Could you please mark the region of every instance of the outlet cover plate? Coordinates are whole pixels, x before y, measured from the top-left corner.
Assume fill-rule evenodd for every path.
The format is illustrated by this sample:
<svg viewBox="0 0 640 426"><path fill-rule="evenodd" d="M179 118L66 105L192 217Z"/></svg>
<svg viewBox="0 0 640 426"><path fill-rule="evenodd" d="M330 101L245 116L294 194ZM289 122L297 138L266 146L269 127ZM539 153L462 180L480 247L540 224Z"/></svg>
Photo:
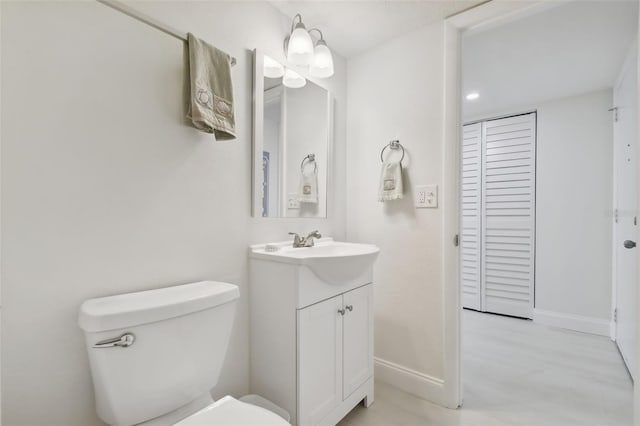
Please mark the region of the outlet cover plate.
<svg viewBox="0 0 640 426"><path fill-rule="evenodd" d="M438 208L438 190L437 185L433 184L431 185L416 185L414 195L415 193L415 208Z"/></svg>
<svg viewBox="0 0 640 426"><path fill-rule="evenodd" d="M298 200L298 194L296 193L289 193L287 199L287 209L292 210L296 209L300 209L300 204Z"/></svg>

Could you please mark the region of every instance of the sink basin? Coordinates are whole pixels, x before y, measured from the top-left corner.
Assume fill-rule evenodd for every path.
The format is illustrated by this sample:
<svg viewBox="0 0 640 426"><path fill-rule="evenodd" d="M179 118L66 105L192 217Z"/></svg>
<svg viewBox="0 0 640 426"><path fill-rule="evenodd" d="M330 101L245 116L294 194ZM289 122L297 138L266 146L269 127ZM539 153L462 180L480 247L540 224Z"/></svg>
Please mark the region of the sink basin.
<svg viewBox="0 0 640 426"><path fill-rule="evenodd" d="M313 247L293 248L291 241L268 244L263 244L251 246L250 257L280 262L296 264L307 266L316 275L322 280L330 284L336 284L355 279L372 266L379 252L379 248L375 245L334 241L332 238L320 238Z"/></svg>

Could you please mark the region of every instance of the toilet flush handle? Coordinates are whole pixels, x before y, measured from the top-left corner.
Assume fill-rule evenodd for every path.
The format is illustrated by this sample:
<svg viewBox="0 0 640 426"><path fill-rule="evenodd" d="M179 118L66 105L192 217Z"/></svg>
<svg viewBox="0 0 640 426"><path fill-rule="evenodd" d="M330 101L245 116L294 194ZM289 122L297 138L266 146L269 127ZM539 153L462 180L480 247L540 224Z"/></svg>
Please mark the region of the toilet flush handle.
<svg viewBox="0 0 640 426"><path fill-rule="evenodd" d="M135 341L135 335L132 333L125 333L118 337L104 340L100 341L93 345L93 348L102 348L121 347L125 348L131 346Z"/></svg>

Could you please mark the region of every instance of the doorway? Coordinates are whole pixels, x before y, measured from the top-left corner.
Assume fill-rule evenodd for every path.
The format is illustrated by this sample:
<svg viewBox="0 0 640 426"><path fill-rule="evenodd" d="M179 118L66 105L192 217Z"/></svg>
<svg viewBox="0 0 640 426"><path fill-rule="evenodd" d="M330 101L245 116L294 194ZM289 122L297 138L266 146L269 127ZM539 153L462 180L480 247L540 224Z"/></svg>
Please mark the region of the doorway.
<svg viewBox="0 0 640 426"><path fill-rule="evenodd" d="M577 352L561 345L575 337L589 339L617 357L614 339L627 363L635 358L634 299L636 256L633 244L636 240L635 133L629 134L637 125L637 112L631 113L636 96L635 81L619 77L628 51L637 52L637 46L631 44L637 36L637 4L631 3L570 2L559 6L542 8L535 13L530 10L523 16L513 16L499 24L495 22L465 36L489 39L489 32L498 34L491 44L493 51L474 48L473 52L484 63L493 63L507 58L517 63L504 65L505 72L476 68L478 78L469 86L462 75L462 96L471 95L492 105L483 110L463 99L462 123L476 123L476 128L460 126L460 186L461 240L459 292L461 304L477 310L501 313L534 319L523 328L519 325L500 327L512 319L494 318L485 321L485 314L465 313L462 320L503 330L498 339L529 348L519 356L532 357L537 350L565 352L565 359L548 362L578 362ZM517 280L504 273L506 268L513 272L510 262L500 261L502 269L498 275L494 264L488 264L482 253L490 253L489 247L505 249L512 255L517 247L504 239L490 241L482 219L488 212L482 201L486 173L480 168L480 197L465 201L465 184L470 185L471 170L465 170L465 160L470 160L471 147L465 147L465 135L478 131L477 124L498 116L518 116L533 110L537 112L538 164L532 165L536 175L532 217L537 218L531 241L532 260L536 260L535 269L528 276L536 285L530 312L488 308L486 293L498 276L504 279L492 292L503 296ZM618 356L618 364L604 374L603 379L616 377L616 398L630 400L631 382L619 378L624 365ZM588 410L617 402L605 401L613 392L598 400L595 393L582 399L586 406L575 405L573 412ZM581 54L588 51L592 55L604 46L603 39L615 42L607 48L618 56L588 57L588 66L580 66ZM562 47L562 53L554 57L554 45L541 46L558 22L562 28L554 42ZM617 7L630 9L618 12L618 21L607 24L595 20L611 18L608 14ZM469 349L470 339L463 325L463 351L481 349L479 344ZM596 73L607 67L607 84L595 84ZM608 26L619 38L600 37L596 32ZM576 35L574 24L584 18L588 21L577 23L592 34ZM627 110L627 122L614 121L617 112L619 121L623 103ZM475 375L465 362L466 376L476 380L483 375ZM487 171L486 152L481 151L479 164ZM615 191L619 224L613 227ZM463 48L463 71L472 60ZM491 85L494 75L500 75L501 87ZM537 383L543 389L553 390L554 383ZM546 74L539 73L545 60L550 64ZM469 235L469 223L474 221L476 233ZM478 269L469 268L471 259L478 260ZM517 28L512 35L504 35L508 26ZM528 57L534 58L527 67L519 69ZM580 42L586 45L567 48L568 44ZM597 60L606 64L601 69L593 65ZM627 135L625 144L618 141L620 135ZM501 198L494 202L507 203L514 201ZM509 43L519 50L508 51ZM504 203L502 209L516 206ZM496 40L507 40L506 47ZM476 278L474 285L469 285L470 278ZM515 337L514 328L522 335ZM624 27L630 32L622 35ZM521 339L530 333L530 339Z"/></svg>

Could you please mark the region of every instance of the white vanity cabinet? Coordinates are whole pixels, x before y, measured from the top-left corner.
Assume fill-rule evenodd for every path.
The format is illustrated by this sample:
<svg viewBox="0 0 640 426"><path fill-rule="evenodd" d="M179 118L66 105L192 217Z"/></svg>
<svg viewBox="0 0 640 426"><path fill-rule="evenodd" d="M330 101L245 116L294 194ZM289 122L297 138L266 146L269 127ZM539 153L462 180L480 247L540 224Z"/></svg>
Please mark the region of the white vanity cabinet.
<svg viewBox="0 0 640 426"><path fill-rule="evenodd" d="M298 401L299 425L318 425L347 398L373 376L372 284L369 284L316 304L297 310L297 323Z"/></svg>
<svg viewBox="0 0 640 426"><path fill-rule="evenodd" d="M262 395L291 413L291 423L298 426L335 425L354 407L363 400L367 408L373 401L373 303L372 264L359 273L328 283L306 266L278 258L250 257L251 378L251 392Z"/></svg>

